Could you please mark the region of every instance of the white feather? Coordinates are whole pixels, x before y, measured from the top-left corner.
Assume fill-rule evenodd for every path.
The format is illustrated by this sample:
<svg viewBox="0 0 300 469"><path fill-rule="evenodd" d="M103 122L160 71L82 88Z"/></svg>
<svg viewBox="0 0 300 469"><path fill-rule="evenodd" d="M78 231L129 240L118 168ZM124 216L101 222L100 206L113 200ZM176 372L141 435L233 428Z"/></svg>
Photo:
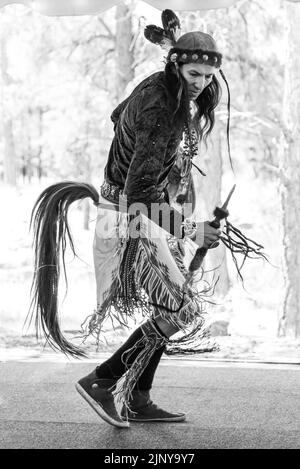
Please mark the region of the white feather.
<svg viewBox="0 0 300 469"><path fill-rule="evenodd" d="M160 47L165 50L168 51L175 45L173 45L173 41L171 41L171 39L165 37L160 44Z"/></svg>
<svg viewBox="0 0 300 469"><path fill-rule="evenodd" d="M181 35L181 29L179 28L175 28L174 33L174 34L175 41L179 41L178 40Z"/></svg>

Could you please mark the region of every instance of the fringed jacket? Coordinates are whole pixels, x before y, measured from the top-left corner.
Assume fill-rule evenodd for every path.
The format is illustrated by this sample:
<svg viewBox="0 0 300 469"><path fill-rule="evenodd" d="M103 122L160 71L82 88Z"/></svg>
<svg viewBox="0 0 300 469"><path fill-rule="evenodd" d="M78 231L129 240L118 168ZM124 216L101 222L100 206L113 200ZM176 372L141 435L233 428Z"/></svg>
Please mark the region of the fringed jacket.
<svg viewBox="0 0 300 469"><path fill-rule="evenodd" d="M151 218L151 203L169 203L166 187L168 183L168 177L176 159L179 145L183 135L183 125L174 123L173 117L175 101L168 88L164 72L157 72L147 78L138 85L127 99L122 102L112 113L111 118L114 124L115 135L112 142L107 163L104 172L105 179L108 183L118 187L127 197L127 204L139 202L147 206ZM167 214L164 206L164 220L160 216L159 225L166 229L173 235L182 238L182 231L181 224L183 220L183 215L169 205ZM169 214L170 227L163 223Z"/></svg>

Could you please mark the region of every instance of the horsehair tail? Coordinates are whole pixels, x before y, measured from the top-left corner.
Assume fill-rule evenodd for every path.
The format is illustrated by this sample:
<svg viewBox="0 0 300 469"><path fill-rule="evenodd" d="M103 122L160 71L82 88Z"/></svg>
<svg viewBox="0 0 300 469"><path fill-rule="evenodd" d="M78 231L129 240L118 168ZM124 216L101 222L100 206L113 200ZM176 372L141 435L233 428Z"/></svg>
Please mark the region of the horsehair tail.
<svg viewBox="0 0 300 469"><path fill-rule="evenodd" d="M62 260L64 275L67 285L67 278L65 262L65 252L68 240L74 256L77 257L67 217L69 206L75 201L90 197L95 203L99 203L99 195L95 187L90 184L67 181L48 186L40 195L35 203L31 214L30 227L34 233L33 241L34 255L34 272L31 290L32 298L26 320L30 323L34 320L37 338L41 330L51 348L76 357L82 357L86 354L79 348L68 342L61 333L58 315L58 289L60 273L60 259Z"/></svg>

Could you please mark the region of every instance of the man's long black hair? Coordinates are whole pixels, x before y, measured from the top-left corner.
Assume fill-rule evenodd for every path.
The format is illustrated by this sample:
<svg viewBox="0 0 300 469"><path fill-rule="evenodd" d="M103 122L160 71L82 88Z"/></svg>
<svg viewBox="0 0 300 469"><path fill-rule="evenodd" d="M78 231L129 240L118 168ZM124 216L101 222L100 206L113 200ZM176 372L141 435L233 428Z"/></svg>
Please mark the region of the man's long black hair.
<svg viewBox="0 0 300 469"><path fill-rule="evenodd" d="M197 108L195 115L191 118L190 107L190 102L188 94L188 87L187 82L174 63L170 62L165 65L165 75L169 93L170 93L172 104L175 108L174 113L174 119L177 125L183 125L190 124L195 130L200 141L203 140L205 144L214 126L215 120L215 115L214 111L221 99L221 87L216 76L213 75L211 83L206 87L194 102ZM177 65L180 67L180 63Z"/></svg>

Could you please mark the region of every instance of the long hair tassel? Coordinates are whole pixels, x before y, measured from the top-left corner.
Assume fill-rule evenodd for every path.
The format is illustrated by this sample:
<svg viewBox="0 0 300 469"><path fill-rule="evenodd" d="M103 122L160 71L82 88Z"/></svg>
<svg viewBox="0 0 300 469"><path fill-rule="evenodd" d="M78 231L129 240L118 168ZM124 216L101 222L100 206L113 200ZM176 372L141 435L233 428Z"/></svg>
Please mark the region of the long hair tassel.
<svg viewBox="0 0 300 469"><path fill-rule="evenodd" d="M243 278L241 272L241 270L245 263L246 259L256 259L260 258L265 260L269 262L266 254L261 251L264 247L253 240L247 237L237 228L233 225L226 219L225 230L220 238L224 245L230 250L232 258L237 270L238 275L243 284ZM243 258L241 263L239 266L235 254L242 254Z"/></svg>
<svg viewBox="0 0 300 469"><path fill-rule="evenodd" d="M74 256L76 256L75 250L67 218L69 206L75 201L91 197L96 205L99 201L99 195L95 187L89 184L66 181L49 186L43 191L37 200L32 211L30 223L30 230L33 224L34 236L33 242L35 257L35 267L31 290L32 299L27 317L30 323L34 318L37 336L42 328L48 344L53 348L76 357L86 356L82 350L68 342L62 335L58 319L58 289L60 273L60 263L61 257L67 287L67 279L65 261L65 252L68 240Z"/></svg>
<svg viewBox="0 0 300 469"><path fill-rule="evenodd" d="M219 72L222 78L225 83L227 90L227 129L226 127L227 141L228 154L230 162L230 163L233 174L235 174L231 156L230 137L230 130L231 110L231 98L229 85L227 80L221 68Z"/></svg>

